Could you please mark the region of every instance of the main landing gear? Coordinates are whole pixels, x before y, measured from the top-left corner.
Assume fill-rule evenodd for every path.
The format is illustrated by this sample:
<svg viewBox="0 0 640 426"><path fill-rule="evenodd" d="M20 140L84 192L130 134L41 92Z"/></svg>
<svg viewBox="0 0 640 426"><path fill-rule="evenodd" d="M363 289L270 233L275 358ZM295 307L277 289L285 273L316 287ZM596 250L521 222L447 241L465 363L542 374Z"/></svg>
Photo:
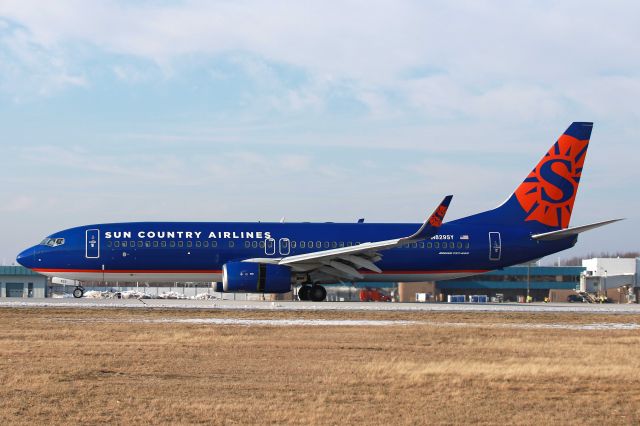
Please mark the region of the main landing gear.
<svg viewBox="0 0 640 426"><path fill-rule="evenodd" d="M314 284L315 285L304 284L306 285L302 285L298 291L298 296L301 301L310 301L319 302L325 300L327 294L326 290L323 286Z"/></svg>
<svg viewBox="0 0 640 426"><path fill-rule="evenodd" d="M85 290L82 286L78 286L73 290L73 294L74 298L81 298L83 295Z"/></svg>

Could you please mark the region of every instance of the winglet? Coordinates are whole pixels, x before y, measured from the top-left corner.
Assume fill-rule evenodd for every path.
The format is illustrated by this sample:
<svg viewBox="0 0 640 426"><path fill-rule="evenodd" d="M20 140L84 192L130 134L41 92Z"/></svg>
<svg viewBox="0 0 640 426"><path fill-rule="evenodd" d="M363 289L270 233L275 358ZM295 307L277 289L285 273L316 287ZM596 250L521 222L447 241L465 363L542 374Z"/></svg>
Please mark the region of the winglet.
<svg viewBox="0 0 640 426"><path fill-rule="evenodd" d="M407 240L420 240L429 238L436 234L441 225L453 196L448 194L428 219L424 222L417 232L404 239Z"/></svg>

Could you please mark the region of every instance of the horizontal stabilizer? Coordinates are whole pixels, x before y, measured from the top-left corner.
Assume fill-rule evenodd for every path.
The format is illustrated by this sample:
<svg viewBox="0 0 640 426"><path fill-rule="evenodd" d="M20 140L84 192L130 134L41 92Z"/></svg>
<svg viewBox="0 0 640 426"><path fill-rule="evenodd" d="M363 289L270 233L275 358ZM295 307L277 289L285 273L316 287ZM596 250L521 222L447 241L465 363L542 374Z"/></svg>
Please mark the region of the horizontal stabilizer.
<svg viewBox="0 0 640 426"><path fill-rule="evenodd" d="M543 233L532 235L532 238L536 240L549 241L557 240L580 234L581 233L587 231L606 225L625 219L612 219L614 220L609 220L581 226L573 227L565 229Z"/></svg>

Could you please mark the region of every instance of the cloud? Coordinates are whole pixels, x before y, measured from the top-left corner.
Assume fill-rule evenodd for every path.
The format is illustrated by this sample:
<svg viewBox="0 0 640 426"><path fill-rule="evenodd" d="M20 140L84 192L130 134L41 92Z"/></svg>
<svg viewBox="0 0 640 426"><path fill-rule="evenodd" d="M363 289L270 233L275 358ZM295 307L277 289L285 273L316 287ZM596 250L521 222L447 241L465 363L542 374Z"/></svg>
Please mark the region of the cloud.
<svg viewBox="0 0 640 426"><path fill-rule="evenodd" d="M263 105L286 111L317 110L329 107L333 88L345 89L376 117L387 117L392 111L416 109L430 119L483 119L495 113L529 119L545 119L567 111L567 103L582 101L584 96L575 97L574 81L595 84L623 72L640 69L640 56L630 55L640 34L634 18L640 10L634 2L614 8L598 2L588 5L575 1L552 4L463 3L396 1L322 3L245 1L239 2L190 1L158 4L109 1L87 2L76 0L43 3L23 0L5 0L0 7L0 15L24 28L14 34L24 39L20 49L44 62L63 61L55 67L58 87L88 84L82 71L88 46L110 54L152 61L169 75L189 63L191 58L236 55L235 65L272 100ZM301 70L308 78L300 87L291 88L280 70L274 69L270 64L280 64ZM139 71L121 64L113 67L116 77L129 81L142 81ZM407 73L418 68L440 70L440 74L419 79L406 79ZM597 112L600 99L608 95L595 90L592 102L583 101ZM73 65L63 50L75 46ZM631 85L638 81L637 71L628 78ZM13 51L18 63L31 63ZM607 31L592 31L595 22Z"/></svg>
<svg viewBox="0 0 640 426"><path fill-rule="evenodd" d="M10 92L16 95L16 101L33 96L47 96L69 87L85 87L89 84L82 74L72 70L62 49L48 49L34 43L26 29L4 23L4 27L0 29L0 91Z"/></svg>
<svg viewBox="0 0 640 426"><path fill-rule="evenodd" d="M0 206L0 212L9 213L15 213L24 212L33 209L37 205L37 201L32 197L24 195L15 195L7 198L5 202Z"/></svg>
<svg viewBox="0 0 640 426"><path fill-rule="evenodd" d="M3 0L0 4L0 105L3 109L3 148L16 145L0 177L38 201L53 200L44 220L35 210L30 224L24 219L15 239L39 226L37 233L94 220L177 219L225 220L279 218L329 220L375 215L378 220L421 220L421 213L448 191L457 194L453 215L492 207L507 195L565 127L573 120L595 120L594 136L575 223L603 219L594 204L631 212L640 207L632 194L639 177L632 160L637 157L640 79L638 4L569 1L560 3L376 1L314 2L210 1L150 2L61 0L53 2ZM27 208L27 199L15 200L14 208Z"/></svg>

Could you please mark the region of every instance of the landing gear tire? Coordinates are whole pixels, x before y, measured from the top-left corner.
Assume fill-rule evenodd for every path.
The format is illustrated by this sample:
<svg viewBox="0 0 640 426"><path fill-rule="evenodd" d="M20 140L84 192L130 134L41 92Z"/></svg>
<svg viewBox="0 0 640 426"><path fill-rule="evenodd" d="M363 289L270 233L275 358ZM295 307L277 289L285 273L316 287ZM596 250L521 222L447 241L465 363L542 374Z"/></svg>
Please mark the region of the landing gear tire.
<svg viewBox="0 0 640 426"><path fill-rule="evenodd" d="M77 287L73 290L73 294L74 298L80 298L83 296L84 292L84 288L82 287Z"/></svg>
<svg viewBox="0 0 640 426"><path fill-rule="evenodd" d="M310 299L310 293L312 286L308 285L302 285L298 291L298 296L299 300L304 301L309 301Z"/></svg>
<svg viewBox="0 0 640 426"><path fill-rule="evenodd" d="M318 302L325 300L327 294L326 290L323 286L317 285L312 285L309 292L309 297L311 301Z"/></svg>

